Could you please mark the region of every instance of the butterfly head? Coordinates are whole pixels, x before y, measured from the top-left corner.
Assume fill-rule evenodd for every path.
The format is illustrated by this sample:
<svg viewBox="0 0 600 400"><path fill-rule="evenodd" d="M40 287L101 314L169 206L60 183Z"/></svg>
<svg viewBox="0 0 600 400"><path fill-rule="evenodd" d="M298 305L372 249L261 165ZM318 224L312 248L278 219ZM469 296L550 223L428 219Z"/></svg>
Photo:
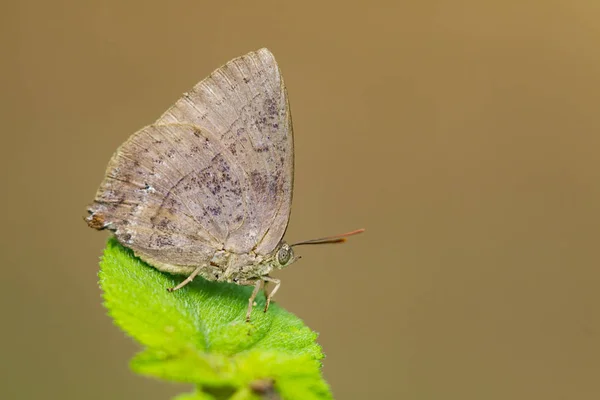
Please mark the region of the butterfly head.
<svg viewBox="0 0 600 400"><path fill-rule="evenodd" d="M274 264L275 268L282 269L290 265L294 262L300 258L295 256L292 248L288 243L282 242L274 256Z"/></svg>
<svg viewBox="0 0 600 400"><path fill-rule="evenodd" d="M290 245L285 242L281 242L281 243L272 257L270 263L274 269L282 269L290 265L301 258L301 257L294 254L292 247L300 245L316 244L339 243L345 243L346 237L361 233L365 230L363 229L356 230L339 235L315 239L299 242Z"/></svg>

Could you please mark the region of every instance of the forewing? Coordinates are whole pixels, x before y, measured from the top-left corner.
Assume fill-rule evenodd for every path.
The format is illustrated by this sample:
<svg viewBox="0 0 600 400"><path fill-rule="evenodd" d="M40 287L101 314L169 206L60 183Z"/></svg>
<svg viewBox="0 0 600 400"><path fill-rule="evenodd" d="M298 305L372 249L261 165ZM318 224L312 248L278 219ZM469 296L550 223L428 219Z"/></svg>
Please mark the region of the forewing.
<svg viewBox="0 0 600 400"><path fill-rule="evenodd" d="M117 151L110 162L103 182L89 211L88 223L93 227L99 229L107 228L113 230L121 243L133 249L137 255L159 267L163 265L192 266L207 264L217 250L222 249L230 233L238 229L244 218L248 197L243 195L242 187L248 184L244 172L230 157L218 140L194 126L181 124L148 126L132 135Z"/></svg>
<svg viewBox="0 0 600 400"><path fill-rule="evenodd" d="M261 49L233 60L215 71L178 100L155 124L181 123L194 125L204 132L209 132L223 147L223 157L234 162L244 176L241 196L245 202L243 221L237 228L228 230L225 239L225 248L236 253L245 253L253 249L260 254L267 254L273 251L282 238L288 223L291 206L293 178L293 139L291 119L285 86L275 59L267 49ZM206 199L198 197L197 202L202 205Z"/></svg>

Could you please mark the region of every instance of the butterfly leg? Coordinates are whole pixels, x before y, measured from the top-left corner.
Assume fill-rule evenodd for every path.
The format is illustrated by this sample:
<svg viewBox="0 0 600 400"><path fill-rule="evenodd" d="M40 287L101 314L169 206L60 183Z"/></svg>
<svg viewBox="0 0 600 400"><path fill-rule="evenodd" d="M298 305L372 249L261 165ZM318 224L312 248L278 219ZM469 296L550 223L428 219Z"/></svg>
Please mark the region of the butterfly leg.
<svg viewBox="0 0 600 400"><path fill-rule="evenodd" d="M268 309L272 298L278 290L282 282L278 279L272 278L267 276L263 276L261 279L265 281L266 286L267 282L271 282L275 284L275 286L273 290L267 295L265 290L266 298L266 302L264 310L266 313Z"/></svg>
<svg viewBox="0 0 600 400"><path fill-rule="evenodd" d="M204 266L199 266L183 281L174 287L170 288L166 288L168 292L172 292L182 288L183 287L191 282L198 274L203 267Z"/></svg>
<svg viewBox="0 0 600 400"><path fill-rule="evenodd" d="M246 322L250 322L250 317L253 306L254 301L261 287L262 280L258 279L259 280L254 280L238 281L237 284L242 285L250 286L254 285L254 289L248 301L248 307L246 315Z"/></svg>

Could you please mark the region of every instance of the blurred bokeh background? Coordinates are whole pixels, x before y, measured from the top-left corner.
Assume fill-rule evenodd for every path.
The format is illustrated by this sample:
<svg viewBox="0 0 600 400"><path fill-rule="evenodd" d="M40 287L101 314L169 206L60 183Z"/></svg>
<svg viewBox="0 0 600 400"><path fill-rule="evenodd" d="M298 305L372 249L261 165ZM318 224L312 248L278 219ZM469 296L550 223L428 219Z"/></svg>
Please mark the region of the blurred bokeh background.
<svg viewBox="0 0 600 400"><path fill-rule="evenodd" d="M364 227L369 231L345 245L301 248L302 262L276 275L284 281L276 300L318 332L326 354L324 373L337 399L600 399L600 157L600 4L596 1L311 1L107 1L99 2L26 0L2 5L1 120L1 269L1 399L166 399L189 388L142 378L128 371L127 362L137 349L106 317L97 283L97 264L107 236L87 228L82 219L114 150L134 131L152 122L184 92L227 60L261 47L269 47L277 57L289 90L295 125L296 180L292 219L286 238L293 241Z"/></svg>

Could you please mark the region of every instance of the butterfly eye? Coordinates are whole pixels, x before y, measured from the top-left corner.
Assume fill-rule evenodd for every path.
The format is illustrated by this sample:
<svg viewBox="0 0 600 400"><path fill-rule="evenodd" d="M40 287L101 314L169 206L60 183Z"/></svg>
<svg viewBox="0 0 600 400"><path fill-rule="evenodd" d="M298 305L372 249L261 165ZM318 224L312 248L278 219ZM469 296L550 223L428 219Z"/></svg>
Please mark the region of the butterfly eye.
<svg viewBox="0 0 600 400"><path fill-rule="evenodd" d="M286 244L284 244L279 250L277 254L277 261L281 266L285 266L289 261L292 255L292 251L290 247Z"/></svg>

